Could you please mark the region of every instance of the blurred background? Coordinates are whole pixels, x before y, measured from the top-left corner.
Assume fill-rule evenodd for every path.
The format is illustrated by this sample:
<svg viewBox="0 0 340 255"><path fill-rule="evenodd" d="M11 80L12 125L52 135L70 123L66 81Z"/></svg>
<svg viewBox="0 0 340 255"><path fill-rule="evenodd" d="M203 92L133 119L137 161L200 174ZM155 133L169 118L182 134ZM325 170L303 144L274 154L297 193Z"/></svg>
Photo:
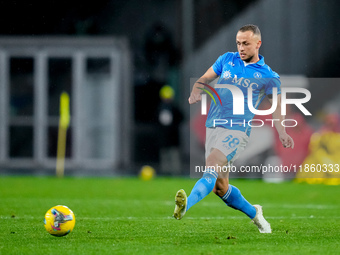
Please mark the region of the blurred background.
<svg viewBox="0 0 340 255"><path fill-rule="evenodd" d="M261 28L263 42L260 52L269 66L281 75L283 85L309 88L313 98L306 106L314 115L306 118L293 108L288 114L299 121L299 126L287 130L296 140L297 147L289 152L280 150L273 130L268 128L263 136L256 134L252 139L248 150L239 164L255 165L261 162L275 162L301 164L315 149L324 148L323 152L336 163L340 157L327 147L338 148L337 136L322 142L318 136L311 149L310 141L314 134L329 132L337 134L339 130L339 106L340 90L338 81L340 62L340 19L338 13L340 2L335 0L195 0L111 0L91 2L62 1L35 1L0 1L0 174L51 174L55 173L60 107L59 102L62 91L69 93L71 121L67 132L65 170L66 175L135 175L143 165L151 165L159 175L189 175L190 156L203 157L204 126L203 120L190 113L187 99L190 93L190 78L200 77L225 51L236 51L235 36L238 29L248 23L255 23ZM198 144L193 151L190 143Z"/></svg>

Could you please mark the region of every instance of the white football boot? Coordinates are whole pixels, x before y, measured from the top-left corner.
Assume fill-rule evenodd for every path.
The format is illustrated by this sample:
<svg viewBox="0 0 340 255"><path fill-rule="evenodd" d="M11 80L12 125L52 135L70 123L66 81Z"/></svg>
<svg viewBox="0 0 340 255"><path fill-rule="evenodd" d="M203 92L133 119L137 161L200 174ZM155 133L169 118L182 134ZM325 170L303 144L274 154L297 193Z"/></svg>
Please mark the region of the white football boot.
<svg viewBox="0 0 340 255"><path fill-rule="evenodd" d="M272 233L271 227L269 223L267 222L263 216L262 206L258 205L253 205L256 209L256 215L252 220L254 224L258 227L260 233Z"/></svg>
<svg viewBox="0 0 340 255"><path fill-rule="evenodd" d="M173 216L174 216L174 218L178 220L182 219L186 212L187 202L187 196L184 190L182 189L181 189L176 193L175 200L175 204L176 204Z"/></svg>

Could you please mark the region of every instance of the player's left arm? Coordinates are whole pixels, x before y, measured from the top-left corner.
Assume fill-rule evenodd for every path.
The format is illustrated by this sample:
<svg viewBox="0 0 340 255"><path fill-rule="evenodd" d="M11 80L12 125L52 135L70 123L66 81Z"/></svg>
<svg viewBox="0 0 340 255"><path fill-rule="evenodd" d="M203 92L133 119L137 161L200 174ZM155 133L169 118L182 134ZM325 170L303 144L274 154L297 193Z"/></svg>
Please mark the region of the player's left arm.
<svg viewBox="0 0 340 255"><path fill-rule="evenodd" d="M294 148L294 141L291 136L288 135L285 130L285 127L281 124L284 119L284 115L281 115L281 94L277 95L277 105L276 109L272 114L273 119L276 119L280 121L275 121L274 124L279 136L279 138L285 148ZM273 102L272 98L268 97L271 104L273 104Z"/></svg>

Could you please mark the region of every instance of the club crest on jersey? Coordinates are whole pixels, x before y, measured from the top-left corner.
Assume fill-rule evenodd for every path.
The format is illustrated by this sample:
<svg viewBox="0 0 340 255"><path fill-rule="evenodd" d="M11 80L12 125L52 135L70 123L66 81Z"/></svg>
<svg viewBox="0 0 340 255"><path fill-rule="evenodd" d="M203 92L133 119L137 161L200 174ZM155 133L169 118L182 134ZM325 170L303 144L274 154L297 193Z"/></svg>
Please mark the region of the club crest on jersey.
<svg viewBox="0 0 340 255"><path fill-rule="evenodd" d="M255 72L253 76L255 77L253 78L260 79L262 78L262 74L258 72Z"/></svg>

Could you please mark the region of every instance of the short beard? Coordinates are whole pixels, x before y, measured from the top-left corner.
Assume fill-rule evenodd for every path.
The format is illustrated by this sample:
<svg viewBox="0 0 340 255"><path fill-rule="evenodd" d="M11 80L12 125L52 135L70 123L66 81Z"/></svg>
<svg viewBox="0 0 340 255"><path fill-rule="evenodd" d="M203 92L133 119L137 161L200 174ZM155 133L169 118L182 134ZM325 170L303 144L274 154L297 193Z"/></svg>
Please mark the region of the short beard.
<svg viewBox="0 0 340 255"><path fill-rule="evenodd" d="M244 62L249 63L254 57L254 55L250 57L245 60L243 60Z"/></svg>

